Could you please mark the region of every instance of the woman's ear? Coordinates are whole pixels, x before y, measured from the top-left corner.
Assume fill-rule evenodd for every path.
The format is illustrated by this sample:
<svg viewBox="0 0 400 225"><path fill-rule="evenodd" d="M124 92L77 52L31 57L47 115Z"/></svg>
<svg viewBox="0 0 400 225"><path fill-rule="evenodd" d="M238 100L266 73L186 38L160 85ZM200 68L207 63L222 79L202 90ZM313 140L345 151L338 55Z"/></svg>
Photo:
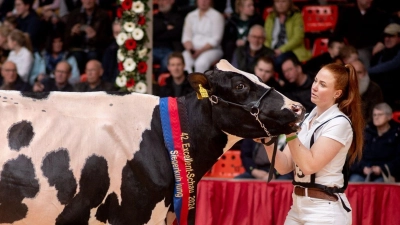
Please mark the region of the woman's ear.
<svg viewBox="0 0 400 225"><path fill-rule="evenodd" d="M334 96L335 99L339 98L339 96L340 98L342 94L342 90L336 90Z"/></svg>

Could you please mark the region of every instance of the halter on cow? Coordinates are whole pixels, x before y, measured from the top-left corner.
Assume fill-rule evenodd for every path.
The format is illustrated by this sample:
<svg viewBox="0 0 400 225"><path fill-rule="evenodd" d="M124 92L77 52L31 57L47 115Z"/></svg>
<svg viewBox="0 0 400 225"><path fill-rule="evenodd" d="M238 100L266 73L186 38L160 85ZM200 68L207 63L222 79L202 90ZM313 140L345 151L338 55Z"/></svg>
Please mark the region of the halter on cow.
<svg viewBox="0 0 400 225"><path fill-rule="evenodd" d="M171 206L174 193L174 174L170 157L166 148L161 124L159 98L155 96L138 94L114 95L102 92L92 93L67 93L55 92L37 95L8 91L0 91L0 110L2 117L0 121L0 223L11 224L103 224L164 224L168 211ZM207 98L198 100L195 93L179 99L183 104L187 112L190 149L194 179L197 183L225 151L242 138L256 138L293 132L298 129L296 124L304 118L304 111L298 103L293 102L261 82L256 76L237 70L225 61L221 61L214 70L204 74L192 74L188 80L200 95L199 83L205 88L213 103ZM257 106L248 112L244 106ZM265 125L269 135L261 125Z"/></svg>

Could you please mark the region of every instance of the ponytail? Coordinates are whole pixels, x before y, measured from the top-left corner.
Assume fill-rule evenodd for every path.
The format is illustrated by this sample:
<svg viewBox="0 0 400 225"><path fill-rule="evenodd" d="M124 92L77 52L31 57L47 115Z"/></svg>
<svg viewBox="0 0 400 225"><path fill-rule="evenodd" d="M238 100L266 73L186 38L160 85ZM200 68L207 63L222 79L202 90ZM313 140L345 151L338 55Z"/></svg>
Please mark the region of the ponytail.
<svg viewBox="0 0 400 225"><path fill-rule="evenodd" d="M338 103L338 108L349 118L352 123L353 135L353 139L348 154L350 166L356 159L360 160L362 155L364 141L363 134L365 126L364 119L362 115L361 106L361 97L359 93L358 80L354 67L350 64L343 65L339 64L332 63L325 66L324 68L330 71L334 76L336 81L335 84L335 89L342 90L342 95L336 99L336 103Z"/></svg>

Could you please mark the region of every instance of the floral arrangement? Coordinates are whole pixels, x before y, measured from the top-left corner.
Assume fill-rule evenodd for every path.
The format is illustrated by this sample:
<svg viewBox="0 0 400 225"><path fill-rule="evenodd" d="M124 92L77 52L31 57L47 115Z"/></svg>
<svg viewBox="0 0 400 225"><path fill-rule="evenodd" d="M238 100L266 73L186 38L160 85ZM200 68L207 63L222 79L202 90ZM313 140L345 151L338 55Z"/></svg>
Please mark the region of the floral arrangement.
<svg viewBox="0 0 400 225"><path fill-rule="evenodd" d="M147 89L146 80L146 74L148 66L146 62L148 59L148 54L150 50L146 46L146 44L149 40L146 32L146 21L148 21L147 14L150 9L148 6L148 0L132 1L134 0L120 0L120 6L117 10L117 18L120 20L122 29L116 40L119 47L117 54L119 74L116 80L116 85L120 87L124 91L136 92L141 93L146 93Z"/></svg>

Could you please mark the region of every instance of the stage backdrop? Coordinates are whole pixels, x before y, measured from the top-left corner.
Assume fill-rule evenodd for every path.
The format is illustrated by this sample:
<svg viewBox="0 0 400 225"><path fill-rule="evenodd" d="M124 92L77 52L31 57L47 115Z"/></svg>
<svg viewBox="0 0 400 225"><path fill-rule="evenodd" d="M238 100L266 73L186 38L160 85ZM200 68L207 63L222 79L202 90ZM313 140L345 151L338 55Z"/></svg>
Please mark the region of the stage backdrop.
<svg viewBox="0 0 400 225"><path fill-rule="evenodd" d="M203 225L282 225L289 210L292 203L291 194L293 190L293 185L287 181L273 181L270 183L260 181L246 180L228 180L207 178L202 180L199 184L198 189L197 203L196 224ZM351 183L346 192L353 210L353 225L400 225L400 185L361 183Z"/></svg>

